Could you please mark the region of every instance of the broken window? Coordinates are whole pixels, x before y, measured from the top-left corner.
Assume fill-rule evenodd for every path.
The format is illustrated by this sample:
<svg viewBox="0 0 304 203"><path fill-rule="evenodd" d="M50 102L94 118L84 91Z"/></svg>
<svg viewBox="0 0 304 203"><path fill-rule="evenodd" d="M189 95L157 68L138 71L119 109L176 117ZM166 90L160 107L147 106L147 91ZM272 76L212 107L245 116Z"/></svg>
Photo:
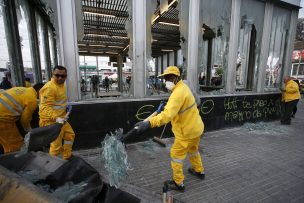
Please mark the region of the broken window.
<svg viewBox="0 0 304 203"><path fill-rule="evenodd" d="M83 37L78 40L78 50L80 58L80 83L82 99L103 98L116 97L114 98L130 97L133 93L132 87L133 82L132 77L132 65L131 60L127 58L132 56L132 0L82 0L83 26Z"/></svg>
<svg viewBox="0 0 304 203"><path fill-rule="evenodd" d="M25 78L28 78L33 85L34 82L32 58L31 46L30 32L28 25L29 21L28 11L29 9L26 1L15 0L16 5L16 9L18 25L20 39L22 56Z"/></svg>
<svg viewBox="0 0 304 203"><path fill-rule="evenodd" d="M183 59L181 48L180 13L181 5L182 1L172 0L148 0L146 8L147 8L146 12L147 16L146 20L147 26L147 54L146 87L146 95L150 96L153 95L157 95L168 94L164 84L163 80L157 77L159 75L169 66L176 66L183 67Z"/></svg>
<svg viewBox="0 0 304 203"><path fill-rule="evenodd" d="M290 76L296 78L304 78L304 64L302 63L293 63L292 66L291 73L290 71Z"/></svg>
<svg viewBox="0 0 304 203"><path fill-rule="evenodd" d="M199 67L198 72L199 88L202 93L202 91L206 92L215 91L222 93L221 89L223 89L225 84L225 78L228 62L228 55L230 27L231 7L231 0L219 0L215 1L205 0L200 0L200 22L201 34L199 38L199 51L198 49L199 57L198 61Z"/></svg>
<svg viewBox="0 0 304 203"><path fill-rule="evenodd" d="M282 70L285 58L286 52L286 48L288 36L288 30L290 25L291 11L284 8L278 7L274 7L273 15L272 19L271 32L269 44L269 51L268 55L266 71L265 86L266 90L269 90L269 88L279 88L282 80Z"/></svg>
<svg viewBox="0 0 304 203"><path fill-rule="evenodd" d="M263 2L252 0L242 0L241 6L239 39L237 60L236 71L236 90L245 90L249 91L255 89L256 83L256 77L255 77L258 67L259 58L261 50L260 50L263 31L264 17L265 3Z"/></svg>
<svg viewBox="0 0 304 203"><path fill-rule="evenodd" d="M10 62L9 53L7 45L6 33L4 21L5 19L5 13L4 6L6 6L4 1L2 0L0 0L0 37L1 35L0 42L0 48L1 52L0 59L0 67L4 68L8 70L10 67ZM7 70L5 73L1 71L0 73L1 79L2 81L2 77L6 76L7 78L8 72ZM12 80L10 79L12 78L8 77L9 80Z"/></svg>
<svg viewBox="0 0 304 203"><path fill-rule="evenodd" d="M50 80L51 75L49 75L48 71L47 73L46 62L45 49L43 41L43 27L45 22L44 22L42 17L37 13L39 12L35 12L36 21L37 29L38 40L39 52L40 56L41 68L43 80L43 82L48 82L46 81Z"/></svg>

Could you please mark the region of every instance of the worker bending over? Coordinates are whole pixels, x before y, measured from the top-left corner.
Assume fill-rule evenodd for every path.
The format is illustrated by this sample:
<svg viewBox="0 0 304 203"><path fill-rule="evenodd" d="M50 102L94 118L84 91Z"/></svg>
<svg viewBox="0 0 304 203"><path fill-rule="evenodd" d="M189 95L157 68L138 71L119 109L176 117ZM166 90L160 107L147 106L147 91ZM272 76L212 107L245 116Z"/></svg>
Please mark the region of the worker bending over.
<svg viewBox="0 0 304 203"><path fill-rule="evenodd" d="M72 154L72 146L75 138L75 134L70 124L66 122L67 118L65 118L67 111L67 99L66 88L64 84L67 76L67 69L62 66L57 66L53 69L51 81L47 82L44 86L40 91L40 100L39 113L40 119L39 123L40 127L50 125L55 123L55 122L63 124L60 134L55 141L51 143L49 153L53 156L62 156L62 158L66 160L70 158Z"/></svg>
<svg viewBox="0 0 304 203"><path fill-rule="evenodd" d="M175 139L170 151L171 161L171 165L173 172L173 180L166 181L165 183L170 189L182 191L185 189L184 185L183 162L187 154L189 155L190 161L192 168L187 169L191 174L203 179L205 178L204 169L199 151L198 150L200 142L200 137L202 136L204 129L204 125L199 113L194 97L190 89L180 78L180 72L178 68L174 66L169 66L162 75L158 77L164 77L166 84L166 88L172 92L166 105L161 113L152 118L148 121L142 121L136 124L138 127L138 132L142 132L150 127L153 128L162 126L171 121L172 129Z"/></svg>
<svg viewBox="0 0 304 203"><path fill-rule="evenodd" d="M5 91L0 93L0 153L7 153L17 151L22 147L23 143L23 138L20 133L16 124L16 122L20 122L22 126L26 132L31 129L31 125L32 115L38 106L39 90L43 87L43 83L39 83L31 87L27 88L23 87L14 87Z"/></svg>
<svg viewBox="0 0 304 203"><path fill-rule="evenodd" d="M281 124L286 125L290 125L291 123L291 117L293 113L294 108L296 107L299 100L301 98L299 89L299 85L294 81L292 79L290 76L285 76L284 79L285 87L281 89L282 93L282 99L284 103L283 108L283 115L281 120Z"/></svg>

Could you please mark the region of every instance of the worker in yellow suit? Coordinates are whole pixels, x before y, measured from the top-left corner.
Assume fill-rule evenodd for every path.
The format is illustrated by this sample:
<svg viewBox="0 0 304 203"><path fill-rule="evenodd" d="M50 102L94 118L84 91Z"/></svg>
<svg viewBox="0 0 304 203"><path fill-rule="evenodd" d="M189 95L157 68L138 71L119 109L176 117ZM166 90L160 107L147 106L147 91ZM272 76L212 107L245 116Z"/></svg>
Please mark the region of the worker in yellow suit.
<svg viewBox="0 0 304 203"><path fill-rule="evenodd" d="M281 124L286 125L290 125L291 123L291 118L294 107L296 107L299 100L301 98L299 89L299 85L294 81L292 79L290 76L285 76L284 79L285 86L282 90L281 88L282 94L282 98L284 101L284 112L283 116L281 120Z"/></svg>
<svg viewBox="0 0 304 203"><path fill-rule="evenodd" d="M0 93L0 153L7 153L16 151L20 150L23 143L23 138L20 133L17 127L16 122L20 121L21 125L25 131L29 131L31 128L30 123L32 119L32 115L38 106L38 102L39 92L43 85L42 83L39 83L30 88L20 87L14 87Z"/></svg>
<svg viewBox="0 0 304 203"><path fill-rule="evenodd" d="M55 66L52 73L53 75L51 81L47 82L44 86L40 91L40 100L39 113L40 119L39 123L40 127L50 125L55 123L55 122L63 124L60 134L56 140L51 143L49 153L53 156L62 156L62 158L66 160L70 158L72 154L72 148L75 136L75 134L70 124L66 122L67 118L65 118L67 111L67 97L65 83L64 85L67 75L67 69L62 66Z"/></svg>
<svg viewBox="0 0 304 203"><path fill-rule="evenodd" d="M25 78L25 87L32 87L30 80L30 78Z"/></svg>
<svg viewBox="0 0 304 203"><path fill-rule="evenodd" d="M168 101L162 112L152 118L148 121L142 121L136 124L139 133L149 128L159 127L171 121L172 129L175 139L170 151L171 161L171 165L173 172L173 180L166 181L165 184L171 189L180 191L184 191L185 187L184 184L183 163L188 153L192 167L187 170L192 174L202 179L205 179L204 169L199 151L198 152L201 137L204 130L204 125L199 113L194 97L190 89L180 78L180 70L175 66L169 66L160 77L164 76L166 87L171 93Z"/></svg>

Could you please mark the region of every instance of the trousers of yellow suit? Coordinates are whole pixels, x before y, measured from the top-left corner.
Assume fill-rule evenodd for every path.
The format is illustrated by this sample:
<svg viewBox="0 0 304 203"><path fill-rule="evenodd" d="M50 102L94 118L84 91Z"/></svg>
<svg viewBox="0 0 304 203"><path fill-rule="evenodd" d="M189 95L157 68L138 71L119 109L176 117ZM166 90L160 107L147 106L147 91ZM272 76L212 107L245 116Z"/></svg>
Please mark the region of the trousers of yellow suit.
<svg viewBox="0 0 304 203"><path fill-rule="evenodd" d="M70 158L72 154L72 149L73 143L75 136L75 134L71 126L67 121L62 127L61 131L57 139L50 144L50 149L49 151L50 155L55 156L61 156L62 154L62 158L66 160ZM52 123L43 121L40 120L40 123L39 123L41 127L53 124L53 121Z"/></svg>
<svg viewBox="0 0 304 203"><path fill-rule="evenodd" d="M203 173L204 169L202 161L200 154L198 150L200 142L200 137L195 138L187 140L183 140L175 139L170 151L171 161L171 165L173 172L173 180L178 184L179 184L183 183L184 179L183 168L183 163L188 153L192 167L196 172Z"/></svg>
<svg viewBox="0 0 304 203"><path fill-rule="evenodd" d="M6 153L12 152L16 151L19 151L23 144L23 138L20 133L15 123L7 122L0 122L0 145L2 145L5 154Z"/></svg>

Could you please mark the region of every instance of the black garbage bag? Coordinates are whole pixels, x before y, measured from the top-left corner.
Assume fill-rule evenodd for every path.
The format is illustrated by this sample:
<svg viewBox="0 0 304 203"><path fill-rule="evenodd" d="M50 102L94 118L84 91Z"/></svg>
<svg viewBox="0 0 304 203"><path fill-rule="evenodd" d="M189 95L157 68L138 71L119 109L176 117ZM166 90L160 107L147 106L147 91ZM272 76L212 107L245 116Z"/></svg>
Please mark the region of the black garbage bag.
<svg viewBox="0 0 304 203"><path fill-rule="evenodd" d="M115 188L106 183L102 181L98 172L91 166L79 157L72 157L70 160L61 166L54 172L47 176L45 180L39 181L39 184L46 184L50 186L54 190L62 186L68 182L72 182L75 184L82 182L88 183L79 194L68 202L72 203L85 202L89 202L96 203L94 202L107 203L122 203L120 202L129 203L136 203L141 201L134 196L128 193Z"/></svg>

